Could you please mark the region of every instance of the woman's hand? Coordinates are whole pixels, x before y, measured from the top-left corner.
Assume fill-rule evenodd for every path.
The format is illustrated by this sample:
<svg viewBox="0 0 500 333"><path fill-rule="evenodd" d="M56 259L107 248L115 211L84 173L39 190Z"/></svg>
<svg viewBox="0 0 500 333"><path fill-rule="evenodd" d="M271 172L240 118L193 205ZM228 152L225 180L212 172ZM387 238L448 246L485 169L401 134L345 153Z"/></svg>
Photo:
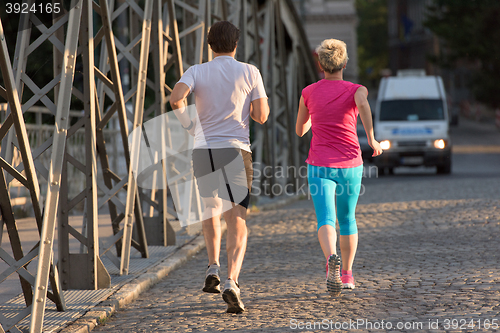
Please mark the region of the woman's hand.
<svg viewBox="0 0 500 333"><path fill-rule="evenodd" d="M372 140L369 144L374 151L372 157L375 157L381 155L383 151L378 141L374 140Z"/></svg>

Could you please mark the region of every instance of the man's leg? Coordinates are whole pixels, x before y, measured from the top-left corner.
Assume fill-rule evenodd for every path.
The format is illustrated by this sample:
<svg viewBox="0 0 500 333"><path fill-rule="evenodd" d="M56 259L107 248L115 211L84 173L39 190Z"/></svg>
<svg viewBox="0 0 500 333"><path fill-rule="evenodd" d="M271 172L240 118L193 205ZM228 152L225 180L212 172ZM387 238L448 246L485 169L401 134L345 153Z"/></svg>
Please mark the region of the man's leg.
<svg viewBox="0 0 500 333"><path fill-rule="evenodd" d="M224 217L227 224L227 230L226 245L228 260L228 278L224 285L224 290L222 295L224 300L228 305L227 312L230 313L239 313L245 310L244 304L241 300L238 279L242 264L246 249L247 241L246 212L246 208L238 204L231 203L234 207L224 212Z"/></svg>
<svg viewBox="0 0 500 333"><path fill-rule="evenodd" d="M219 260L221 241L221 235L220 216L222 208L222 203L220 198L202 198L205 208L203 216L202 227L205 240L208 257L208 265L216 264L220 266Z"/></svg>
<svg viewBox="0 0 500 333"><path fill-rule="evenodd" d="M220 268L219 259L221 239L220 217L222 206L221 198L216 197L214 198L202 198L205 207L202 224L203 231L208 257L208 269L207 269L203 291L210 293L220 293Z"/></svg>
<svg viewBox="0 0 500 333"><path fill-rule="evenodd" d="M224 285L223 298L228 305L227 313L239 313L245 310L244 305L240 297L240 290L238 282L239 275L246 250L247 242L246 212L249 202L249 191L251 187L252 176L251 153L233 149L229 149L228 151L219 151L235 157L225 162L221 167L221 185L219 188L219 194L223 201L223 212L227 227L226 247L228 260L228 278Z"/></svg>
<svg viewBox="0 0 500 333"><path fill-rule="evenodd" d="M238 283L238 279L244 257L246 251L247 241L246 212L246 208L238 204L224 213L224 217L227 224L227 236L226 245L228 261L228 278Z"/></svg>

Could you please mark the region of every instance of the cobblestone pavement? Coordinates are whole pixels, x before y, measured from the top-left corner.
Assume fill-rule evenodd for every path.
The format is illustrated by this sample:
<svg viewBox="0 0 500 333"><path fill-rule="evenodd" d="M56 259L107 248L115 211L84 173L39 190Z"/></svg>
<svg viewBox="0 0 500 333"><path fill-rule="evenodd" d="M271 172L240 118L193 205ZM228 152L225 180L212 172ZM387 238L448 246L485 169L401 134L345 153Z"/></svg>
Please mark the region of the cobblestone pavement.
<svg viewBox="0 0 500 333"><path fill-rule="evenodd" d="M206 253L201 252L137 300L118 312L105 325L95 328L96 332L156 332L173 331L184 332L225 331L254 332L280 332L309 331L342 326L353 331L385 331L392 327L393 331L413 332L433 329L437 331L500 331L500 309L500 246L498 240L500 225L500 199L442 200L360 204L357 211L360 242L353 272L357 283L356 290L344 290L339 298L333 298L328 295L325 284L325 263L316 235L315 215L310 201L299 202L283 209L255 214L249 219L249 238L247 254L240 279L242 297L248 311L239 315L225 314L226 306L220 295L201 293L206 265ZM223 255L221 259L224 280L226 259ZM483 328L489 319L489 330Z"/></svg>
<svg viewBox="0 0 500 333"><path fill-rule="evenodd" d="M325 262L317 239L315 216L311 201L303 200L282 209L252 215L248 221L249 231L248 249L240 279L242 297L248 311L239 315L225 314L226 306L221 296L201 292L207 262L204 250L135 301L116 313L105 325L95 328L99 332L200 332L204 331L273 332L314 331L339 327L355 332L480 331L491 332L500 330L500 246L498 239L500 228L500 154L483 154L478 151L474 154L454 153L452 174L445 176L435 175L435 170L397 170L394 176L377 179L370 176L363 180L367 192L360 197L357 214L360 242L353 270L357 285L355 290L344 290L340 297L334 299L327 294L325 283ZM478 124L465 120L451 132L456 145L500 145L500 136L492 124ZM224 280L226 258L222 250L221 262Z"/></svg>

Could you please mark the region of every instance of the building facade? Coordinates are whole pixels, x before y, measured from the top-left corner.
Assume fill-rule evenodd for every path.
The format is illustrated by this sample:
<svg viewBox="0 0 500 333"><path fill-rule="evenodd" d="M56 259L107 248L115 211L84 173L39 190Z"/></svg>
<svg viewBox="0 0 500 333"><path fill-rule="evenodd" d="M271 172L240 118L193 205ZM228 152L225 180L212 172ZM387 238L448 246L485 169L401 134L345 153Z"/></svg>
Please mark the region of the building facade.
<svg viewBox="0 0 500 333"><path fill-rule="evenodd" d="M425 69L427 75L438 75L442 77L444 82L448 97L449 109L451 109L451 116L456 119L460 105L472 98L467 82L470 75L470 70L465 66L460 66L455 69L443 69L433 63L432 58L439 56L440 52L446 51L440 43L439 38L423 25L428 15L428 7L434 3L434 0L388 0L388 21L389 53L389 66L393 75L395 75L399 69Z"/></svg>
<svg viewBox="0 0 500 333"><path fill-rule="evenodd" d="M439 50L439 46L438 39L424 25L427 13L427 7L432 4L433 0L388 0L388 16L389 58L389 66L394 75L398 69L425 69L428 75L438 74L438 69L429 60L429 56L438 54Z"/></svg>
<svg viewBox="0 0 500 333"><path fill-rule="evenodd" d="M357 51L357 35L356 31L357 25L357 18L355 6L355 0L299 0L294 1L299 14L302 19L304 28L311 48L311 53L325 39L333 38L342 40L346 43L348 52L349 60L344 73L344 79L350 81L357 82L358 76Z"/></svg>

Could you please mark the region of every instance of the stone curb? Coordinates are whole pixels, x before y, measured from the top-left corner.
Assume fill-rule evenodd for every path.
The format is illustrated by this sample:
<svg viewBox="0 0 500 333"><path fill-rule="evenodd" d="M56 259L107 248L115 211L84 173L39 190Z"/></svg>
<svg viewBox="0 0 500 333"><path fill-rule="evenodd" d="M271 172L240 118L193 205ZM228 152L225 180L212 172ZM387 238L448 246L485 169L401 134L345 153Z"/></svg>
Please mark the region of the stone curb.
<svg viewBox="0 0 500 333"><path fill-rule="evenodd" d="M143 292L149 289L174 270L180 266L205 247L203 234L200 234L191 241L175 251L174 254L160 262L146 271L130 282L124 285L107 299L95 307L90 310L83 316L62 329L58 332L65 333L88 333L101 323L105 322L109 318L119 309L132 302ZM257 214L260 211L266 211L278 209L290 204L301 199L298 195L282 199L275 202L257 206L258 211L251 211L249 208L249 215ZM226 230L226 224L222 222L221 227L222 235Z"/></svg>

